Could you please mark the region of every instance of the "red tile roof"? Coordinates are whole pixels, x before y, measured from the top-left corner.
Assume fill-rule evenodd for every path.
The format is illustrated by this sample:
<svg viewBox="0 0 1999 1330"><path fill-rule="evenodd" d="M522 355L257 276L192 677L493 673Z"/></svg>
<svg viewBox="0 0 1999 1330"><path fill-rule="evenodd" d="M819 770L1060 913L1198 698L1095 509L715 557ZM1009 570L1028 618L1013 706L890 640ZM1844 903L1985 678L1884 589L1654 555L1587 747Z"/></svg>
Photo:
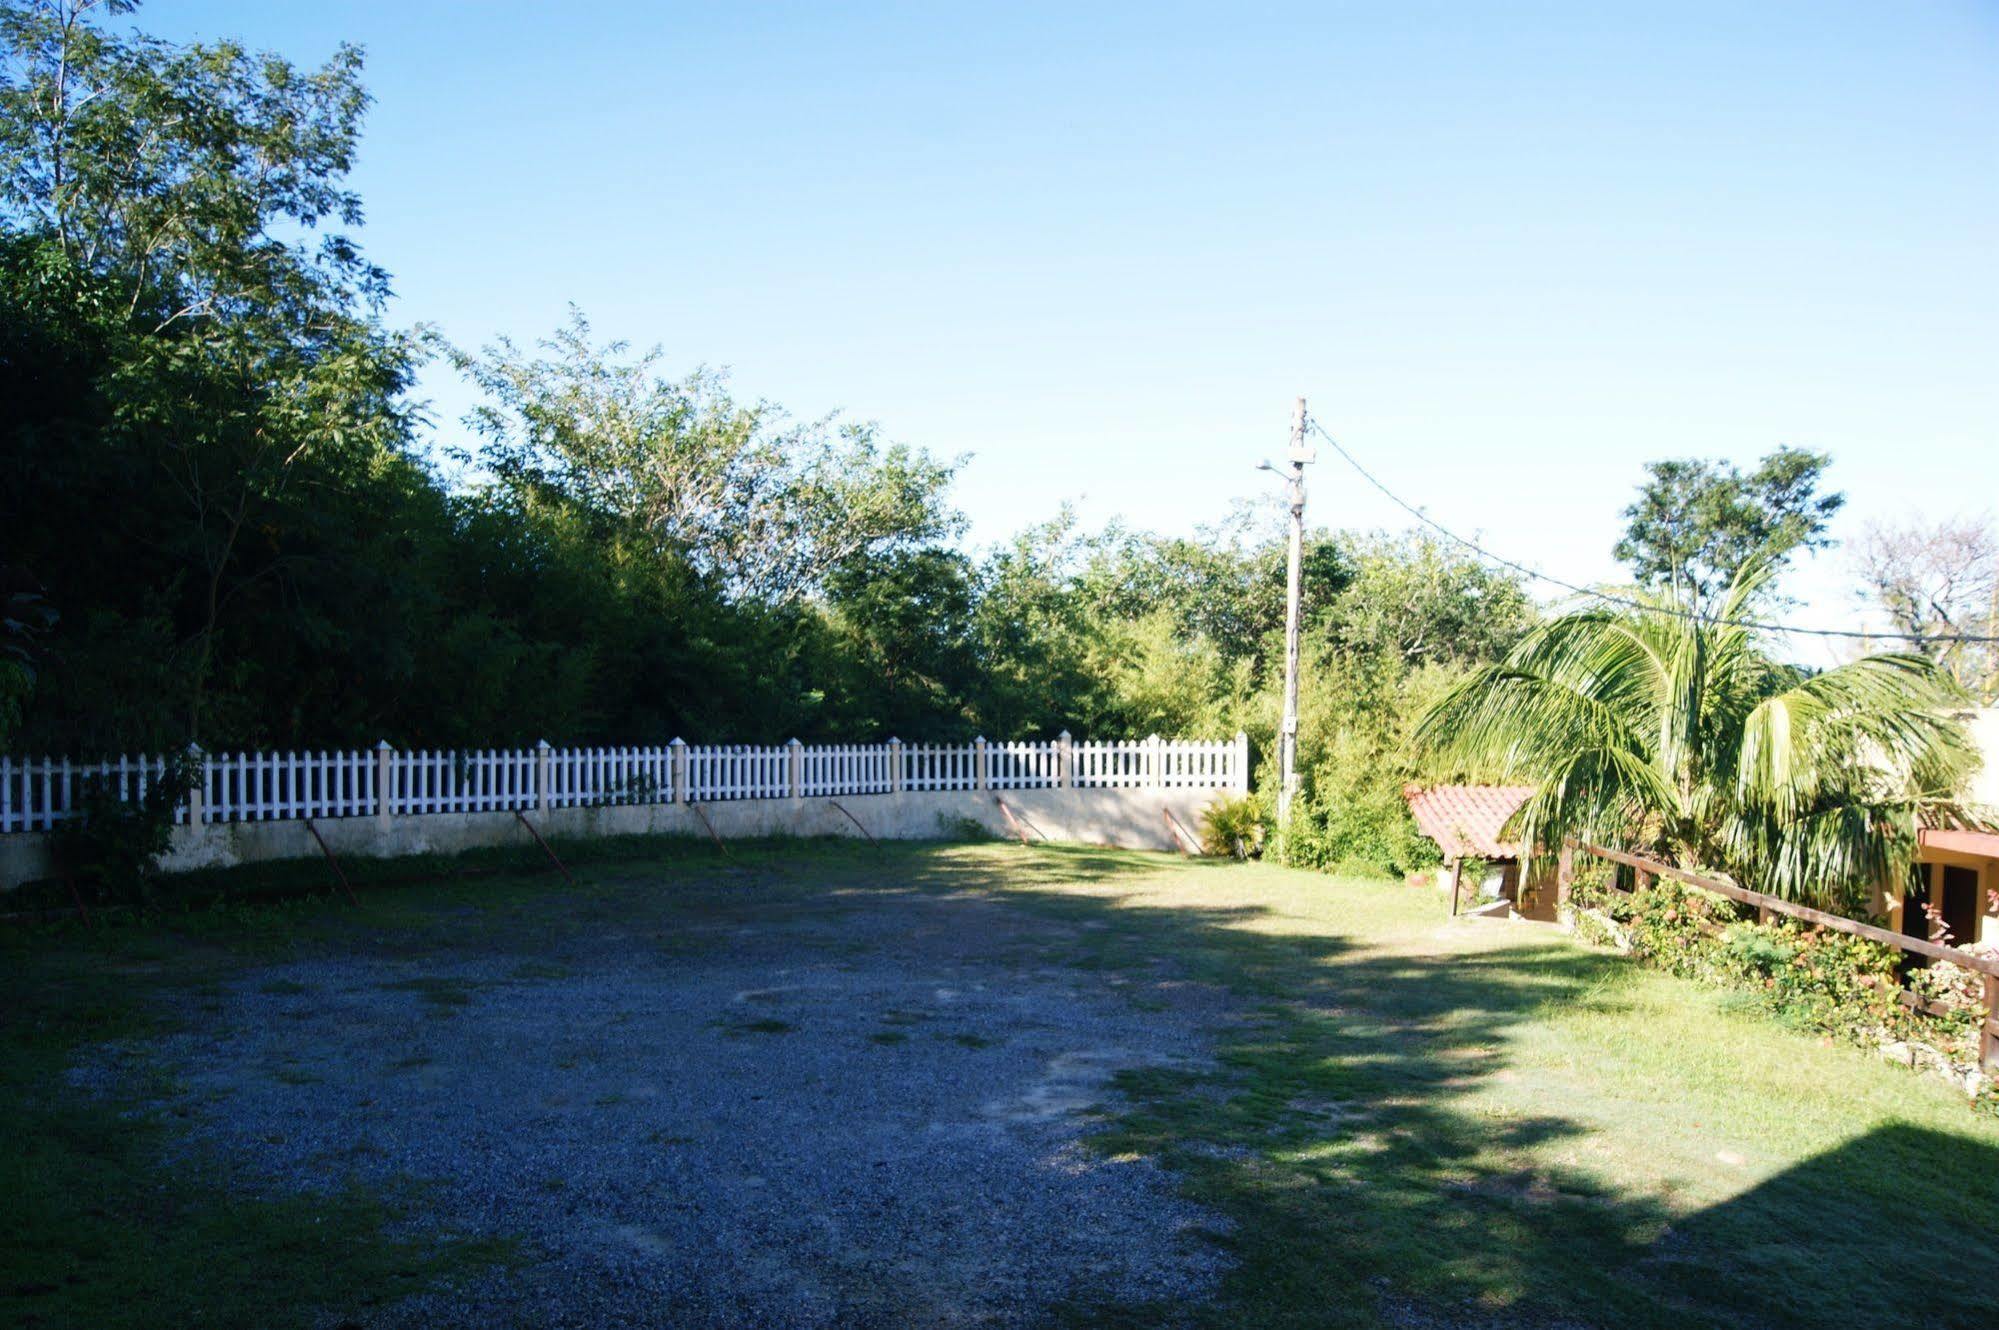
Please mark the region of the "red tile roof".
<svg viewBox="0 0 1999 1330"><path fill-rule="evenodd" d="M1411 785L1404 792L1413 816L1423 834L1437 842L1446 857L1517 858L1518 843L1501 839L1506 821L1534 794L1534 787L1443 785L1426 788Z"/></svg>

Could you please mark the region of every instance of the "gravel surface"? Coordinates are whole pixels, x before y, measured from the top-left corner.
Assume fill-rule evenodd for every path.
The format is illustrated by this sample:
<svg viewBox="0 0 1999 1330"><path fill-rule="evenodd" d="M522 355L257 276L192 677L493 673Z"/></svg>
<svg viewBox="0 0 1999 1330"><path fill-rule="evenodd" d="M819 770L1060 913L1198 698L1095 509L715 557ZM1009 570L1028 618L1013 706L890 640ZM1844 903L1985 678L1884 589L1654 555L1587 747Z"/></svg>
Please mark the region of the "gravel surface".
<svg viewBox="0 0 1999 1330"><path fill-rule="evenodd" d="M521 1262L471 1284L384 1306L341 1308L328 1324L378 1326L775 1326L1010 1325L1040 1322L1062 1301L1186 1304L1210 1291L1223 1264L1210 1235L1221 1223L1176 1196L1173 1179L1146 1160L1108 1160L1080 1146L1120 1068L1198 1063L1214 995L1149 983L1143 1010L1124 977L1062 966L1059 928L986 897L864 893L835 909L669 931L607 927L583 945L515 938L413 958L356 953L264 968L238 978L189 1025L197 1032L105 1054L79 1081L166 1071L164 1106L188 1121L190 1144L225 1149L276 1188L419 1182L428 1224L521 1240Z"/></svg>

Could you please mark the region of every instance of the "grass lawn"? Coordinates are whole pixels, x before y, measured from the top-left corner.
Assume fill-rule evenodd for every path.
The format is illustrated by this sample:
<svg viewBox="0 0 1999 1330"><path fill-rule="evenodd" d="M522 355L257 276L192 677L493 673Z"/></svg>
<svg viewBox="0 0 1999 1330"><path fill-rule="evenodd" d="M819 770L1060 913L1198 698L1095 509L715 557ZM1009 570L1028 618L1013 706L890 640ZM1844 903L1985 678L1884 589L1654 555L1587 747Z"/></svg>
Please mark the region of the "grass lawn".
<svg viewBox="0 0 1999 1330"><path fill-rule="evenodd" d="M369 1309L512 1259L506 1234L413 1237L401 1224L424 1185L305 1199L242 1192L225 1160L161 1162L178 1124L132 1087L87 1094L67 1079L90 1046L199 1022L206 996L283 958L359 953L438 956L500 945L521 953L522 982L566 983L577 944L602 931L645 929L692 949L691 917L825 931L818 906L892 891L1000 905L1044 926L1012 964L1065 971L1163 1021L1182 1018L1168 998L1189 988L1218 994L1228 1014L1197 1032L1215 1056L1183 1067L1127 1071L1087 1141L1104 1156L1154 1156L1212 1213L1231 1265L1213 1302L1171 1314L1211 1325L1992 1325L1999 1237L1999 1123L1975 1116L1947 1086L1776 1023L1745 998L1656 974L1532 926L1449 920L1438 897L1403 885L1083 848L779 843L737 847L729 859L700 844L566 846L579 882L523 875L364 890L359 910L335 899L203 910L140 926L12 931L0 938L0 1133L0 1325L311 1325L325 1308L366 1325ZM1062 1313L1078 1321L1156 1325L1169 1309L1091 1305ZM877 1058L919 1049L891 1023L868 1049ZM449 1017L468 997L440 988L422 993ZM764 1035L775 1058L803 1034ZM391 864L356 876L409 873Z"/></svg>

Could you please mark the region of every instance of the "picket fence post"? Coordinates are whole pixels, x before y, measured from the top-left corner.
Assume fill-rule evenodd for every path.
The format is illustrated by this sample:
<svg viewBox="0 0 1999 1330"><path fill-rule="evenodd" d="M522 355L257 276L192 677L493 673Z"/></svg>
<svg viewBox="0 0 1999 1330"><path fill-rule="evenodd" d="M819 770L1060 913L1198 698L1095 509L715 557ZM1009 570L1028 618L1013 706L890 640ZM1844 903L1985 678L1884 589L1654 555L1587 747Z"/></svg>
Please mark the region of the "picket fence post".
<svg viewBox="0 0 1999 1330"><path fill-rule="evenodd" d="M551 804L551 776L552 754L551 745L543 738L536 744L536 776L537 814L544 819L548 816Z"/></svg>
<svg viewBox="0 0 1999 1330"><path fill-rule="evenodd" d="M788 795L792 802L800 802L803 797L803 744L794 736L787 745Z"/></svg>
<svg viewBox="0 0 1999 1330"><path fill-rule="evenodd" d="M1238 793L1246 794L1249 789L1249 743L1246 732L1239 731L1234 741L1233 759L1234 767L1231 785Z"/></svg>
<svg viewBox="0 0 1999 1330"><path fill-rule="evenodd" d="M385 738L376 744L376 808L375 813L379 830L386 833L393 815L394 794L393 775L393 749Z"/></svg>
<svg viewBox="0 0 1999 1330"><path fill-rule="evenodd" d="M677 736L669 744L671 759L671 802L683 804L689 802L688 793L689 766L687 744Z"/></svg>
<svg viewBox="0 0 1999 1330"><path fill-rule="evenodd" d="M982 735L974 738L974 788L981 791L990 789L988 746L986 740Z"/></svg>
<svg viewBox="0 0 1999 1330"><path fill-rule="evenodd" d="M207 785L207 758L198 743L191 742L186 751L193 770L193 783L186 795L188 825L198 830L204 822Z"/></svg>
<svg viewBox="0 0 1999 1330"><path fill-rule="evenodd" d="M1062 788L1069 788L1074 785L1073 760L1073 741L1071 733L1065 729L1058 734L1056 742L1056 784Z"/></svg>
<svg viewBox="0 0 1999 1330"><path fill-rule="evenodd" d="M904 791L903 745L900 739L892 736L886 741L889 752L889 792L899 794Z"/></svg>
<svg viewBox="0 0 1999 1330"><path fill-rule="evenodd" d="M1146 763L1147 771L1147 784L1155 788L1163 786L1163 741L1159 735L1154 734L1147 737Z"/></svg>

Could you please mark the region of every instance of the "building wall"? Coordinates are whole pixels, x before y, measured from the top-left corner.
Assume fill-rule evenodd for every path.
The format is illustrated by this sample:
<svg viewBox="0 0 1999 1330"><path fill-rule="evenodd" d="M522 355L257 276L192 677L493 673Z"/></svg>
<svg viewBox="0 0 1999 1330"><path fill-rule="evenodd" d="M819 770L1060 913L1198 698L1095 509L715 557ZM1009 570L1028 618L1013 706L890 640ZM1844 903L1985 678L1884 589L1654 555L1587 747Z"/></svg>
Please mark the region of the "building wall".
<svg viewBox="0 0 1999 1330"><path fill-rule="evenodd" d="M1954 945L1964 946L1979 943L1999 944L1999 908L1995 908L1995 893L1999 893L1999 859L1924 846L1917 857L1927 882L1931 906L1941 909L1943 902L1943 866L1967 867L1979 873L1980 912L1978 937L1950 939ZM1984 763L1964 795L1971 803L1983 805L1988 813L1999 817L1999 709L1988 708L1972 713L1967 724L1984 758ZM1907 932L1902 900L1897 893L1887 892L1883 899L1894 930Z"/></svg>
<svg viewBox="0 0 1999 1330"><path fill-rule="evenodd" d="M1969 793L1969 799L1999 811L1999 708L1988 708L1972 713L1969 723L1970 732L1985 758L1983 768L1974 776Z"/></svg>
<svg viewBox="0 0 1999 1330"><path fill-rule="evenodd" d="M1198 836L1202 810L1231 790L1194 788L1053 788L839 796L851 819L825 797L729 800L698 805L717 836L725 840L765 837L862 836L861 826L876 839L932 839L952 837L967 819L999 838L1015 835L1000 800L1032 839L1153 850L1180 849L1167 821L1169 813L1189 835ZM528 831L512 813L483 812L321 819L312 824L340 856L386 857L534 843ZM174 829L172 846L161 865L169 872L274 860L319 858L321 851L303 821L214 823ZM709 830L689 804L557 808L529 818L546 838L658 834L705 837ZM0 835L0 889L47 876L51 870L46 834Z"/></svg>
<svg viewBox="0 0 1999 1330"><path fill-rule="evenodd" d="M1950 945L1967 946L1977 943L1999 943L1999 910L1994 909L1994 894L1999 891L1999 861L1990 857L1959 853L1926 846L1918 855L1918 866L1927 883L1930 905L1942 909L1944 892L1944 866L1967 867L1979 874L1978 886L1980 907L1977 937L1951 937ZM1891 896L1889 902L1890 927L1908 933L1901 899ZM1919 924L1916 932L1926 936L1926 924Z"/></svg>

